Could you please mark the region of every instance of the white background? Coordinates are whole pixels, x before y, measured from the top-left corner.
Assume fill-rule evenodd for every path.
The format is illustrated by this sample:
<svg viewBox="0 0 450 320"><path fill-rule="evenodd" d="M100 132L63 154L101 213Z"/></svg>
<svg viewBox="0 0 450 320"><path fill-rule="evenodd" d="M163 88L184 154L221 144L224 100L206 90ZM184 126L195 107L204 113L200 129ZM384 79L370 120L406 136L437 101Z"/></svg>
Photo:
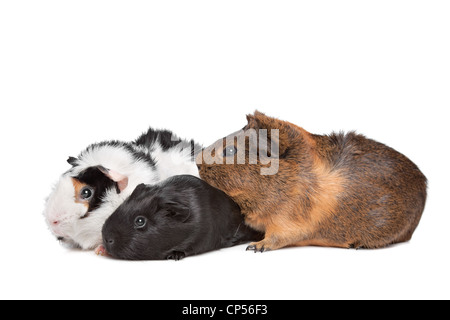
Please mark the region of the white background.
<svg viewBox="0 0 450 320"><path fill-rule="evenodd" d="M450 100L450 6L448 1L244 1L59 1L0 1L0 91L1 133L0 298L106 299L110 298L163 299L382 299L450 298L449 215L449 134L448 127ZM45 199L61 173L68 169L67 157L78 153L90 143L110 139L133 140L150 126L169 129L186 138L194 138L205 146L246 125L245 115L256 109L297 124L314 133L324 134L340 130L354 130L393 147L411 158L429 178L429 198L423 218L412 240L408 243L380 250L350 250L313 247L287 249L261 254L246 252L244 245L178 261L142 262L124 262L96 256L93 252L73 251L61 247L46 227L42 213Z"/></svg>

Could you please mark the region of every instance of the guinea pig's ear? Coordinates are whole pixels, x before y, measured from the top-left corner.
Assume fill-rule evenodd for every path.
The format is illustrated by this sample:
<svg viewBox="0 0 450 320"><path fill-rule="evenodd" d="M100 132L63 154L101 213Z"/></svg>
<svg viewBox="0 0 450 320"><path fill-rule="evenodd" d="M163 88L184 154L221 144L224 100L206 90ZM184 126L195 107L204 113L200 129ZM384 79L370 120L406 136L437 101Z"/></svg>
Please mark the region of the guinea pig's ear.
<svg viewBox="0 0 450 320"><path fill-rule="evenodd" d="M247 115L248 127L247 125L248 128L259 129L276 129L280 126L279 122L281 122L281 121L275 118L269 117L267 116L263 113L256 110L253 115Z"/></svg>
<svg viewBox="0 0 450 320"><path fill-rule="evenodd" d="M310 142L308 138L310 135L307 131L289 122L280 120L276 118L266 116L265 114L258 111L255 111L254 115L248 115L246 119L250 120L247 128L258 130L267 130L267 140L278 147L279 156L282 158L290 149L298 147L301 142ZM273 132L272 130L278 130Z"/></svg>
<svg viewBox="0 0 450 320"><path fill-rule="evenodd" d="M137 191L146 189L147 187L144 183L140 183L142 184L137 185L135 189L135 192L137 189Z"/></svg>
<svg viewBox="0 0 450 320"><path fill-rule="evenodd" d="M245 117L247 117L248 124L247 125L245 128L259 129L258 128L258 124L254 115L249 114Z"/></svg>
<svg viewBox="0 0 450 320"><path fill-rule="evenodd" d="M189 219L190 215L190 208L187 206L179 202L170 200L172 201L165 201L163 205L163 207L167 210L168 214L169 217L174 219L182 223L186 222Z"/></svg>
<svg viewBox="0 0 450 320"><path fill-rule="evenodd" d="M117 172L113 170L108 169L102 166L97 166L98 169L109 178L118 184L118 187L121 193L128 185L128 177Z"/></svg>
<svg viewBox="0 0 450 320"><path fill-rule="evenodd" d="M70 156L69 157L67 160L68 163L73 166L73 167L78 165L78 159L74 157Z"/></svg>

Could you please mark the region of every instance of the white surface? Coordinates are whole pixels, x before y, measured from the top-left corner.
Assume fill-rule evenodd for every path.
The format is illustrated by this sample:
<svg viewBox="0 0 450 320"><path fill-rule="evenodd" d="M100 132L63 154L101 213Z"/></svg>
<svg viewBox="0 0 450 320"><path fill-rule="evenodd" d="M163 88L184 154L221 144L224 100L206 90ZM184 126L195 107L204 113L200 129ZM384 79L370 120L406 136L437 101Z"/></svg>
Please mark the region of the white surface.
<svg viewBox="0 0 450 320"><path fill-rule="evenodd" d="M448 186L450 79L450 4L446 1L390 1L357 1L158 1L1 1L0 6L0 121L2 182L0 186L2 209L0 220L0 298L99 298L202 299L430 298L450 298L449 227ZM92 252L70 251L60 246L47 229L42 215L44 200L60 174L68 168L67 157L78 153L90 143L107 139L132 140L150 126L171 129L182 137L193 138L206 145L246 125L245 114L256 109L293 122L314 133L328 133L334 130L355 130L395 148L412 159L429 178L429 198L423 218L412 240L408 243L381 250L350 250L312 247L288 249L259 254L244 251L245 245L175 262L124 262L95 256Z"/></svg>

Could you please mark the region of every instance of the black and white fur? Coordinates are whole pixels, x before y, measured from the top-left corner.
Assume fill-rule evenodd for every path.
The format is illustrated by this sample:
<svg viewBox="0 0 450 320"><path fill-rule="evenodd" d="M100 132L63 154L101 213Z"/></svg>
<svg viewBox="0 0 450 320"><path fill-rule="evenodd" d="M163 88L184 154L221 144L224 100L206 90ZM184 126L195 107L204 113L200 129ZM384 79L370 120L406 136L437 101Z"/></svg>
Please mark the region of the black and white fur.
<svg viewBox="0 0 450 320"><path fill-rule="evenodd" d="M201 151L201 147L192 141L180 140L169 131L150 129L133 142L108 141L90 145L77 157L71 157L67 160L73 167L62 175L47 200L44 215L51 231L57 238L67 245L84 249L94 249L102 244L101 230L105 221L122 203L133 192L137 185L143 183L152 185L175 175L186 174L198 177L198 169L195 162L195 155ZM79 185L84 187L76 192Z"/></svg>
<svg viewBox="0 0 450 320"><path fill-rule="evenodd" d="M188 175L178 175L170 178L156 185L151 186L142 184L138 186L127 200L108 218L103 227L103 243L107 253L116 258L132 260L160 260L171 259L178 260L182 258L263 238L263 234L252 229L245 224L243 216L238 205L222 191L211 186L201 179Z"/></svg>

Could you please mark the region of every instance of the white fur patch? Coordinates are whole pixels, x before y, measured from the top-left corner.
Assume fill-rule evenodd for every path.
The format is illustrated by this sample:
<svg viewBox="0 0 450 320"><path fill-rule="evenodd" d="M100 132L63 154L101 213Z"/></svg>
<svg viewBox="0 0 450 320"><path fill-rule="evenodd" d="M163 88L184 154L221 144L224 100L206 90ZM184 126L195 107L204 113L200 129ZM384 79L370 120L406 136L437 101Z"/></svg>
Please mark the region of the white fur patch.
<svg viewBox="0 0 450 320"><path fill-rule="evenodd" d="M75 203L75 190L72 182L72 178L67 174L65 174L60 179L47 201L44 213L47 223L50 229L55 236L58 237L70 238L70 236L73 232L73 222L77 220L81 217L86 214L87 210L85 205L80 203Z"/></svg>
<svg viewBox="0 0 450 320"><path fill-rule="evenodd" d="M195 163L191 158L191 152L190 148L182 148L182 146L178 147L172 148L166 151L163 151L161 146L157 143L156 143L153 150L151 154L157 164L156 166L157 172L161 181L166 179L172 176L186 174L195 175L193 176L199 177L198 168Z"/></svg>

